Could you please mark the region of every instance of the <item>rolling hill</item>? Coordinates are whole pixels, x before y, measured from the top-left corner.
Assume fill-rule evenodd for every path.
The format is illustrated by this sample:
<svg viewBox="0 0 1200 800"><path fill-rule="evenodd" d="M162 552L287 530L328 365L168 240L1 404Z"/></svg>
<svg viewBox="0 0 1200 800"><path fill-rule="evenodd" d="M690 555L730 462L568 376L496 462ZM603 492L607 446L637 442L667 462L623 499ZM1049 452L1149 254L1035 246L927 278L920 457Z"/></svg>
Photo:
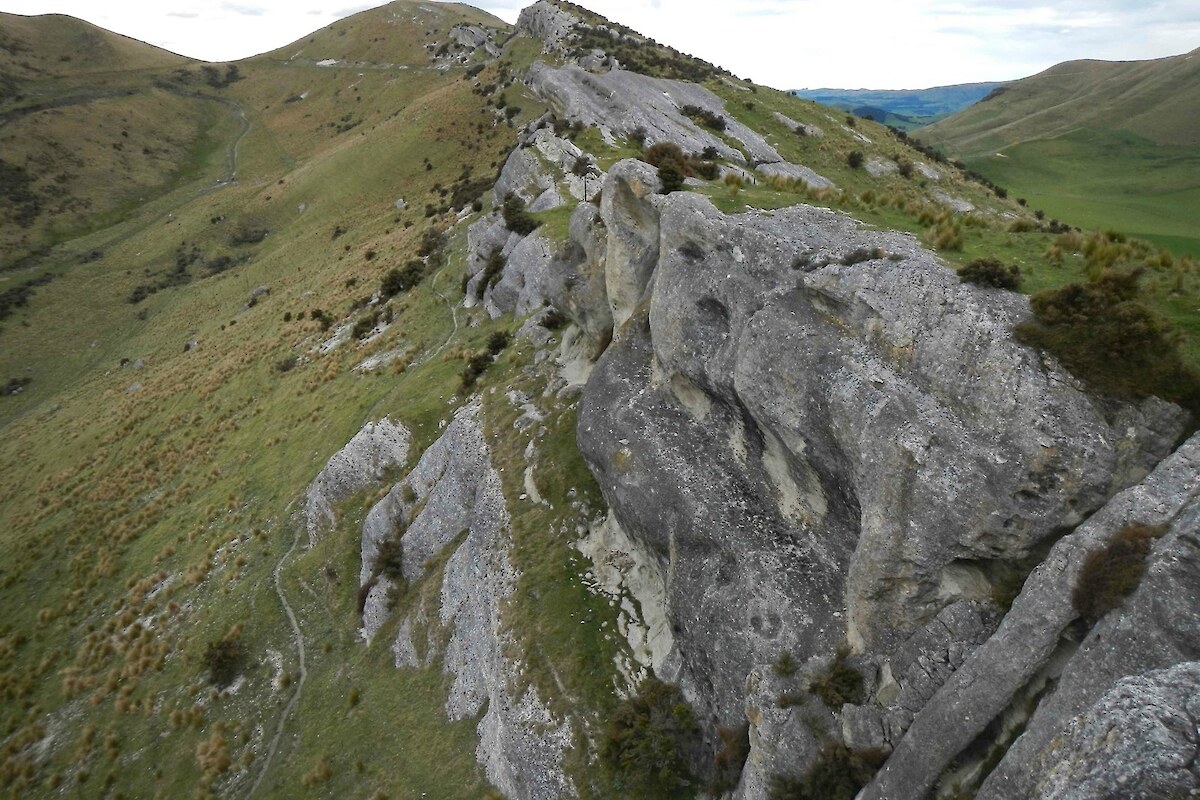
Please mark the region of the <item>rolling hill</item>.
<svg viewBox="0 0 1200 800"><path fill-rule="evenodd" d="M1039 74L1008 85L985 100L953 116L919 130L916 135L1053 215L1077 225L1112 228L1168 246L1177 252L1200 253L1200 241L1195 222L1200 216L1200 132L1193 122L1200 113L1200 50L1184 55L1141 62L1074 61L1058 65Z"/></svg>
<svg viewBox="0 0 1200 800"><path fill-rule="evenodd" d="M1098 648L1052 564L1074 570L1121 517L1162 526L1146 585L1175 581L1190 530L1166 532L1194 499L1193 448L1170 453L1193 424L1182 407L1200 359L1200 269L1142 243L1062 229L889 128L741 79L567 2L537 1L512 25L467 5L400 0L341 20L281 49L227 65L190 62L61 17L6 20L14 91L0 109L0 156L19 187L0 207L0 790L17 797L402 798L406 800L852 796L894 750L873 791L896 800L940 781L944 796L978 790L998 763L1032 780L1031 758L1002 759L1015 731L1043 732L1051 698L1033 678L1104 652L1106 668L1133 652L1142 672L1184 648ZM1036 317L1012 284L1016 267L1028 294L1112 302L1156 350L1067 327L1096 357L1080 366L1028 345L1017 329ZM964 663L990 695L921 734ZM1136 596L1107 620L1172 637ZM98 42L94 64L62 60L78 35ZM1186 592L1161 592L1191 619Z"/></svg>
<svg viewBox="0 0 1200 800"><path fill-rule="evenodd" d="M853 113L904 130L908 130L932 123L976 103L1004 84L993 82L985 82L908 90L833 89L829 88L794 90L792 94Z"/></svg>

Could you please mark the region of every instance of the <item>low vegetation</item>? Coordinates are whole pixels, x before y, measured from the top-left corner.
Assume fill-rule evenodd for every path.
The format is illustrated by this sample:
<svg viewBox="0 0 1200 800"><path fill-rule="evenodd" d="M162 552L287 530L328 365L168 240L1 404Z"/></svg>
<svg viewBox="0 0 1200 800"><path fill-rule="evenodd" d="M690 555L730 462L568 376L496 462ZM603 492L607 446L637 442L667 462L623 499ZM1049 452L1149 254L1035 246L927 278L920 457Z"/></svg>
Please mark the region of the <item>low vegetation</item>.
<svg viewBox="0 0 1200 800"><path fill-rule="evenodd" d="M1096 278L1037 293L1030 300L1035 319L1016 327L1019 338L1056 356L1070 372L1104 393L1128 397L1154 395L1181 404L1195 414L1200 412L1200 374L1183 360L1179 351L1179 338L1172 326L1145 307L1139 288L1144 269L1129 271L1104 270Z"/></svg>
<svg viewBox="0 0 1200 800"><path fill-rule="evenodd" d="M636 793L672 794L692 779L690 763L692 752L699 742L699 730L693 713L677 687L662 682L651 676L644 679L636 694L620 704L614 713L601 754L603 760L613 772L618 785Z"/></svg>
<svg viewBox="0 0 1200 800"><path fill-rule="evenodd" d="M1021 285L1021 276L1019 268L1015 265L1006 265L998 259L991 257L984 257L972 261L959 270L959 276L962 282L1012 291L1017 291Z"/></svg>
<svg viewBox="0 0 1200 800"><path fill-rule="evenodd" d="M1089 553L1082 565L1072 593L1072 602L1076 610L1088 623L1093 624L1123 603L1124 599L1138 587L1145 572L1147 558L1154 543L1164 532L1164 528L1133 523L1118 530L1107 543Z"/></svg>
<svg viewBox="0 0 1200 800"><path fill-rule="evenodd" d="M839 711L844 704L862 704L865 699L864 681L860 672L848 664L846 651L840 650L825 670L813 676L810 682L810 692L818 697L830 708Z"/></svg>
<svg viewBox="0 0 1200 800"><path fill-rule="evenodd" d="M813 766L801 777L774 775L770 780L768 796L772 800L853 800L861 789L868 784L886 758L886 754L876 750L862 751L852 751L840 744L829 743L822 750Z"/></svg>

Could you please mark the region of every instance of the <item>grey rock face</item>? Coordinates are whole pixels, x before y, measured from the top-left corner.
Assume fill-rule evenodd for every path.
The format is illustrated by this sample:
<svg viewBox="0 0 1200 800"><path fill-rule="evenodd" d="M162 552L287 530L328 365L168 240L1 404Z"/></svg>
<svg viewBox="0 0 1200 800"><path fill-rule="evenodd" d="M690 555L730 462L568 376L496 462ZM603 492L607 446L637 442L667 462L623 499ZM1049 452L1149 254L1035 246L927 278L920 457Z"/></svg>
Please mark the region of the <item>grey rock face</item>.
<svg viewBox="0 0 1200 800"><path fill-rule="evenodd" d="M1032 795L1034 782L1029 763L1053 764L1057 760L1087 761L1089 754L1072 754L1073 744L1054 745L1072 731L1079 733L1078 724L1070 721L1087 712L1094 725L1100 725L1099 719L1120 714L1103 695L1124 678L1193 661L1200 652L1200 622L1196 613L1200 606L1200 484L1191 488L1190 498L1151 552L1144 577L1134 593L1093 627L1060 675L1055 691L1041 703L1026 729L981 789L980 798L1020 798ZM1117 774L1138 769L1139 749L1123 754L1111 747L1108 769ZM1192 697L1200 697L1200 683L1194 665L1191 670ZM1139 786L1123 783L1109 785L1110 794L1127 785ZM1200 775L1194 775L1190 788L1200 787ZM1135 719L1130 724L1139 727L1142 723ZM1191 741L1193 755L1197 739Z"/></svg>
<svg viewBox="0 0 1200 800"><path fill-rule="evenodd" d="M750 752L734 797L738 800L768 800L771 775L799 776L808 768L821 750L824 743L838 736L836 714L808 691L807 682L800 674L790 677L778 675L770 668L758 668L747 678L745 715L750 725Z"/></svg>
<svg viewBox="0 0 1200 800"><path fill-rule="evenodd" d="M1147 472L1179 432L1179 413L1156 401L1100 407L1066 372L1013 340L1010 328L1029 314L1025 297L967 286L908 236L864 231L842 214L805 207L725 217L700 196L680 193L637 201L657 213L657 251L644 294L591 374L580 407L579 446L622 526L658 560L667 579L667 602L681 659L679 679L706 719L723 724L742 715L745 676L786 649L799 653L830 652L843 638L866 653L886 654L953 601L985 599L989 560L1018 561ZM613 243L611 215L602 211L572 237L581 250ZM605 274L642 274L637 257L605 245L602 264ZM616 166L605 185L604 200L639 194L629 185L632 166Z"/></svg>
<svg viewBox="0 0 1200 800"><path fill-rule="evenodd" d="M528 78L531 88L556 106L565 118L599 128L608 135L627 136L639 128L645 129L647 145L667 141L675 142L686 152L699 152L708 147L714 147L722 158L741 164L746 160L741 151L729 145L720 137L697 125L678 110L685 105L697 106L727 118L725 134L741 142L752 157L752 165L786 163L776 150L758 133L739 122L726 112L722 100L706 88L692 83L656 78L618 69L602 74L593 74L573 65L557 68L538 62L531 67Z"/></svg>
<svg viewBox="0 0 1200 800"><path fill-rule="evenodd" d="M569 725L551 715L532 687L514 696L511 687L520 679L520 663L505 652L509 641L502 627L501 610L515 583L516 573L509 560L508 516L498 474L491 465L477 403L463 408L440 437L423 455L414 469L369 513L363 528L361 581L366 582L374 573L379 543L401 533L404 578L411 583L426 578L431 563L445 557L436 607L419 606L402 622L393 650L398 666L428 665L440 659L446 672L453 676L446 708L447 717L456 721L481 715L477 756L489 779L508 796L550 800L575 794L561 761L574 736ZM380 583L370 594L364 620L364 632L374 619L386 618Z"/></svg>
<svg viewBox="0 0 1200 800"><path fill-rule="evenodd" d="M311 546L317 542L321 534L335 523L333 505L381 478L386 467L403 465L407 457L410 440L408 429L385 418L376 422L369 422L350 441L345 447L331 458L307 489L304 518Z"/></svg>
<svg viewBox="0 0 1200 800"><path fill-rule="evenodd" d="M1072 720L1033 767L1033 791L1021 796L1046 800L1152 800L1156 798L1184 798L1196 796L1200 787L1200 768L1197 764L1200 710L1200 662L1192 661L1167 669L1122 679L1082 715Z"/></svg>
<svg viewBox="0 0 1200 800"><path fill-rule="evenodd" d="M570 37L573 27L582 20L553 3L540 0L521 10L517 22L517 31L540 39L543 43L545 52L549 53L562 48L564 42Z"/></svg>
<svg viewBox="0 0 1200 800"><path fill-rule="evenodd" d="M978 648L928 701L864 796L870 800L897 800L922 798L948 763L1009 706L1016 694L1051 660L1066 629L1077 617L1070 595L1086 553L1106 542L1122 526L1135 521L1153 525L1181 520L1181 528L1194 543L1194 516L1200 470L1200 436L1195 436L1157 466L1144 481L1118 494L1072 533L1059 541L1029 578L994 635ZM1052 737L1070 715L1082 711L1119 676L1145 658L1169 658L1195 641L1195 605L1185 607L1195 595L1195 583L1177 602L1154 594L1149 586L1158 569L1167 574L1194 575L1194 555L1171 569L1152 567L1145 586L1120 616L1102 621L1092 632L1103 638L1105 626L1122 628L1121 617L1137 609L1139 596L1159 622L1145 632L1146 640L1114 645L1087 655L1075 667L1073 658L1067 668L1081 673L1076 687L1064 671L1061 700L1057 695L1035 717L1046 721L1030 725L1031 743L1043 741L1047 729ZM1027 759L1039 746L1027 747L1020 738L1008 757L1014 760L989 780L984 792L1006 797L1005 787L1025 785L1011 780L1016 771L1029 768ZM1163 539L1155 554L1171 552L1172 540ZM1164 601L1174 614L1169 618L1161 613ZM1163 634L1182 625L1183 633ZM1135 619L1123 624L1130 629Z"/></svg>

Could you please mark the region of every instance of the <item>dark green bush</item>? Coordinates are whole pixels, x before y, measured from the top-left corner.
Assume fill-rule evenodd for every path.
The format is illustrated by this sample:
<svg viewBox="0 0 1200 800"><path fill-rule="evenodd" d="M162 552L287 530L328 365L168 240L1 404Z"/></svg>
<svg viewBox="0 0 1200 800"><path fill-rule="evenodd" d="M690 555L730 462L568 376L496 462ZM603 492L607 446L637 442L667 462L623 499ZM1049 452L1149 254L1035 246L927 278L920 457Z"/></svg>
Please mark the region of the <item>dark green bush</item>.
<svg viewBox="0 0 1200 800"><path fill-rule="evenodd" d="M860 168L864 162L864 157L861 151L855 150L847 154L847 162L850 167L856 169Z"/></svg>
<svg viewBox="0 0 1200 800"><path fill-rule="evenodd" d="M475 287L476 300L481 300L487 289L494 285L500 278L506 263L501 248L495 247L491 252L484 266L482 277Z"/></svg>
<svg viewBox="0 0 1200 800"><path fill-rule="evenodd" d="M1145 572L1145 562L1154 542L1165 530L1161 527L1153 527L1138 523L1133 523L1118 531L1104 546L1093 551L1084 560L1072 594L1072 603L1081 616L1092 624L1121 605L1125 597L1137 588Z"/></svg>
<svg viewBox="0 0 1200 800"><path fill-rule="evenodd" d="M242 671L246 655L246 647L240 637L229 637L208 643L203 659L203 661L209 673L210 682L218 687L225 687L232 683Z"/></svg>
<svg viewBox="0 0 1200 800"><path fill-rule="evenodd" d="M685 179L684 175L677 164L673 162L666 162L658 167L658 176L660 181L663 194L669 194L683 188Z"/></svg>
<svg viewBox="0 0 1200 800"><path fill-rule="evenodd" d="M493 360L492 354L487 351L480 351L470 357L460 376L461 388L465 391L470 390L475 384L479 376L483 374L491 364Z"/></svg>
<svg viewBox="0 0 1200 800"><path fill-rule="evenodd" d="M862 675L847 663L845 651L840 651L825 671L813 676L810 685L810 692L818 696L826 705L835 710L840 710L844 703L861 704L865 699L864 681Z"/></svg>
<svg viewBox="0 0 1200 800"><path fill-rule="evenodd" d="M640 791L640 795L672 792L691 779L689 753L699 742L699 732L693 713L677 687L666 684L653 677L648 677L642 683L636 695L625 700L617 707L601 751L602 760L618 775L621 786Z"/></svg>
<svg viewBox="0 0 1200 800"><path fill-rule="evenodd" d="M410 290L420 283L425 276L426 268L425 263L419 259L410 259L403 268L392 268L382 279L380 288L381 296L385 300L401 292Z"/></svg>
<svg viewBox="0 0 1200 800"><path fill-rule="evenodd" d="M885 754L878 750L852 751L840 744L831 743L826 745L809 771L801 778L779 775L771 776L768 793L770 800L853 800L857 794L873 777L886 758Z"/></svg>
<svg viewBox="0 0 1200 800"><path fill-rule="evenodd" d="M533 218L526 210L525 201L518 195L511 193L504 200L502 210L505 226L510 230L522 236L531 234L541 223Z"/></svg>
<svg viewBox="0 0 1200 800"><path fill-rule="evenodd" d="M1019 340L1054 354L1070 372L1100 391L1118 396L1137 397L1155 395L1188 408L1195 415L1200 414L1200 375L1184 362L1179 350L1179 335L1170 324L1157 317L1141 301L1138 283L1141 269L1130 272L1105 271L1095 280L1040 292L1030 298L1035 320L1016 327Z"/></svg>
<svg viewBox="0 0 1200 800"><path fill-rule="evenodd" d="M799 666L795 659L790 651L783 651L773 666L773 671L777 674L785 677L789 677L795 674Z"/></svg>
<svg viewBox="0 0 1200 800"><path fill-rule="evenodd" d="M495 331L489 337L487 345L489 353L493 355L498 354L506 348L511 340L511 334L506 331Z"/></svg>
<svg viewBox="0 0 1200 800"><path fill-rule="evenodd" d="M993 257L984 257L973 260L959 271L959 277L962 282L1014 291L1019 290L1022 280L1020 269L1015 265L1007 265Z"/></svg>
<svg viewBox="0 0 1200 800"><path fill-rule="evenodd" d="M699 124L716 131L725 131L727 124L725 117L711 111L695 105L684 105L679 109L683 114Z"/></svg>
<svg viewBox="0 0 1200 800"><path fill-rule="evenodd" d="M403 548L399 538L393 538L389 537L381 542L374 563L375 572L395 581L401 579L403 575Z"/></svg>

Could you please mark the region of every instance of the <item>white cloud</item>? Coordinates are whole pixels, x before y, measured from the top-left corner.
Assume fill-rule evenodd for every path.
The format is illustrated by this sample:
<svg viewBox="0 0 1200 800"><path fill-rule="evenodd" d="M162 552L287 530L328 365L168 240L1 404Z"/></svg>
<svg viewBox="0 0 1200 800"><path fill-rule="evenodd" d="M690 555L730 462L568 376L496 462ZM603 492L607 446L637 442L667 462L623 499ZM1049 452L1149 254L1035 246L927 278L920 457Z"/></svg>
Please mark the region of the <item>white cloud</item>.
<svg viewBox="0 0 1200 800"><path fill-rule="evenodd" d="M1200 44L1200 5L1193 0L932 0L836 2L825 0L742 0L736 3L684 0L583 0L584 6L663 42L721 65L742 76L776 87L904 88L1023 77L1065 60L1087 58L1122 60L1151 58L1189 51ZM91 0L0 0L0 10L26 14L67 13L193 57L216 61L237 59L283 46L349 14L381 3L318 8L288 0L233 0L200 4L193 0L128 0L102 4ZM512 23L525 0L477 0L478 6Z"/></svg>

